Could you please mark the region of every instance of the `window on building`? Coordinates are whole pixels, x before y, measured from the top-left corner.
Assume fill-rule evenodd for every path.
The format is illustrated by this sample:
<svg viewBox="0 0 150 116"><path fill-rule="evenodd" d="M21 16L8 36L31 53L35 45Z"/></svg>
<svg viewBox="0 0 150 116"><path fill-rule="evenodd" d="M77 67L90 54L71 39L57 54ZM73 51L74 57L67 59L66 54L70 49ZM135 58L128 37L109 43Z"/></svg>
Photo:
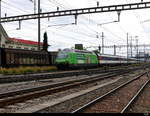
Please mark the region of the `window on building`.
<svg viewBox="0 0 150 116"><path fill-rule="evenodd" d="M21 49L21 47L16 47L17 49Z"/></svg>
<svg viewBox="0 0 150 116"><path fill-rule="evenodd" d="M6 45L2 44L2 48L5 48L5 46Z"/></svg>
<svg viewBox="0 0 150 116"><path fill-rule="evenodd" d="M28 48L23 48L26 50L28 50Z"/></svg>
<svg viewBox="0 0 150 116"><path fill-rule="evenodd" d="M35 50L35 48L31 48L31 50Z"/></svg>
<svg viewBox="0 0 150 116"><path fill-rule="evenodd" d="M13 46L9 46L9 48L13 48Z"/></svg>

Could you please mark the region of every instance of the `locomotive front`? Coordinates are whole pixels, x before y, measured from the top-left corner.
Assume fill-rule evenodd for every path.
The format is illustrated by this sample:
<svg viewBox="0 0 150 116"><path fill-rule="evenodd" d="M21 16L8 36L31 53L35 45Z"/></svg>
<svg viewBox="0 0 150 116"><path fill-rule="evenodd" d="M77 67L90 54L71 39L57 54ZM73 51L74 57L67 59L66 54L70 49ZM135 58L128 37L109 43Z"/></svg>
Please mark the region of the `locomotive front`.
<svg viewBox="0 0 150 116"><path fill-rule="evenodd" d="M65 51L62 51L58 52L58 54L56 60L56 65L59 69L63 69L68 68L69 64L69 53Z"/></svg>

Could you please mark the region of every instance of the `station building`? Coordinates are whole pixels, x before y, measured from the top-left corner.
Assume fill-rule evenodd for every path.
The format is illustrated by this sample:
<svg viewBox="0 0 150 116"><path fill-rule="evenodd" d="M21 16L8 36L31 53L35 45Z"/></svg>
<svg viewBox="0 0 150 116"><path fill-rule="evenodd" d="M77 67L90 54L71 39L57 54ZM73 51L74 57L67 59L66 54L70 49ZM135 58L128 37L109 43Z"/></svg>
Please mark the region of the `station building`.
<svg viewBox="0 0 150 116"><path fill-rule="evenodd" d="M8 36L7 32L5 30L1 24L0 26L0 47L3 48L10 48L19 49L32 50L36 50L34 51L38 50L38 42L29 40L20 39L16 38L12 38ZM40 48L42 48L43 43L40 43Z"/></svg>

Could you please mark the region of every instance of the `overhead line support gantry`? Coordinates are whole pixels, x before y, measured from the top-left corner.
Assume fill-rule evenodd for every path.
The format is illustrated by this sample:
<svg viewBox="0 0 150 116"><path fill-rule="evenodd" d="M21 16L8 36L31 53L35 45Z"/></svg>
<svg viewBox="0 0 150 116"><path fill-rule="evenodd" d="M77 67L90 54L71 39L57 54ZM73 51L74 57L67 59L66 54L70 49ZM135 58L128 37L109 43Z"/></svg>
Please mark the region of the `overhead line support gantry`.
<svg viewBox="0 0 150 116"><path fill-rule="evenodd" d="M0 24L6 22L20 21L25 20L38 19L38 48L40 51L40 19L43 18L57 17L64 16L69 16L74 15L75 17L75 23L77 23L77 17L78 15L87 14L95 13L110 12L117 11L119 13L118 16L118 20L120 20L120 11L129 10L141 9L150 8L150 2L133 3L129 4L116 5L104 6L99 7L99 5L96 6L98 7L85 8L75 9L58 11L48 12L41 13L40 10L40 0L38 0L38 13L34 14L20 15L17 16L3 17L0 16ZM0 8L1 10L1 6L0 4ZM1 12L0 14L1 16ZM1 0L0 1L1 3Z"/></svg>
<svg viewBox="0 0 150 116"><path fill-rule="evenodd" d="M75 16L83 14L97 13L108 12L119 11L130 10L141 9L150 8L150 2L142 2L140 3L125 4L119 5L115 5L105 6L99 7L83 8L77 9L65 10L59 11L47 12L34 14L20 15L16 16L4 17L1 18L1 23L6 22L18 21L23 20L28 20L33 19L44 18L53 17L68 16L75 15Z"/></svg>

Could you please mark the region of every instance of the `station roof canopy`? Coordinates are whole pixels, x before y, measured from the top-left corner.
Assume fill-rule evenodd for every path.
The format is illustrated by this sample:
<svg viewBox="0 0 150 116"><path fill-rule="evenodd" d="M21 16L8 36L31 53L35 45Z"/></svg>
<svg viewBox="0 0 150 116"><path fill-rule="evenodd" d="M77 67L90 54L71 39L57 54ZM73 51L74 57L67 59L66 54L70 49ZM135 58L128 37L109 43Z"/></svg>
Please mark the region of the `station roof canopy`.
<svg viewBox="0 0 150 116"><path fill-rule="evenodd" d="M38 42L34 41L21 39L15 38L7 38L12 42L28 45L38 45ZM43 45L42 41L40 44L41 45Z"/></svg>

